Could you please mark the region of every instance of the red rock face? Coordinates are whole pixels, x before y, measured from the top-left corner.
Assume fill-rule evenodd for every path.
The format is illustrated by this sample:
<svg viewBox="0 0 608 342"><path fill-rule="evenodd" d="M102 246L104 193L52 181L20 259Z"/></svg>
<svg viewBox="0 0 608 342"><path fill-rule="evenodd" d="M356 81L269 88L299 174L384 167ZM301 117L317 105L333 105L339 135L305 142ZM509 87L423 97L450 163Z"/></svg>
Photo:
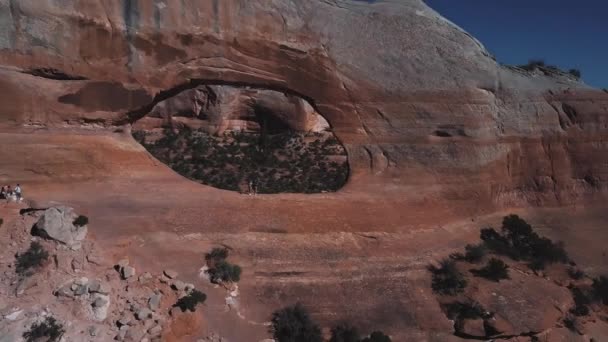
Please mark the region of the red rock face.
<svg viewBox="0 0 608 342"><path fill-rule="evenodd" d="M108 125L132 122L153 108L154 103L206 81L271 88L309 99L327 119L343 142L349 147L353 174L351 187L368 190L370 184L382 184L407 195L414 186L438 201L471 201L485 204L479 209L492 210L508 206L565 204L602 193L606 190L605 143L608 94L585 88L567 79L555 80L540 76L530 77L496 65L478 43L416 0L402 4L348 5L353 16L337 14L340 9L324 2L285 3L268 8L260 3L236 1L195 3L173 1L149 2L130 0L120 4L68 2L65 7L49 2L20 1L7 12L0 62L5 65L1 86L4 104L0 118L6 123L52 126L62 123L100 123ZM63 75L59 80L27 75L40 68L53 69ZM369 24L365 35L357 36L360 28L350 26L355 19ZM399 48L375 49L379 43L402 43ZM405 29L426 26L426 32ZM431 183L437 191L428 192Z"/></svg>
<svg viewBox="0 0 608 342"><path fill-rule="evenodd" d="M105 228L98 230L99 239L111 243L120 223L120 234L161 234L170 223L182 234L205 232L205 239L216 241L216 234L244 233L250 243L238 242L244 254L268 257L264 266L276 272L302 267L309 272L333 257L340 266L359 256L363 261L376 249L369 240L362 248L357 237L343 234L358 232L383 232L397 240L379 263L385 266L388 278L403 280L403 274L387 266L395 260L391 251L414 253L408 262L421 266L415 255L432 255L448 246L431 237L418 237L414 247L404 235L422 227L433 228L462 219L518 207L603 203L608 187L608 94L566 78L531 75L498 65L478 42L417 0L369 4L362 2L228 0L216 1L165 0L81 1L20 0L0 5L0 117L3 169L1 181L26 183L32 199L71 201L100 216ZM184 181L151 158L125 132L158 103L206 83L269 89L304 99L323 115L348 150L351 172L348 184L339 193L325 196L276 196L255 202ZM287 295L304 299L311 289L299 287L304 276L276 285L275 277L264 273L255 284L242 285L256 293L284 293L266 302L270 307L288 303ZM429 324L439 311L437 306L408 318L407 329L391 318L403 308L378 309L376 297L361 305L361 311L379 310L392 332L449 325L446 321ZM274 232L335 234L313 242L272 234L273 246L284 246L285 250L269 252L256 236ZM324 295L329 307L317 316L327 321L354 294L364 296L364 292L334 290ZM365 278L348 289L361 285L386 293L376 279ZM423 270L406 277L426 286ZM415 292L389 286L387 291L407 297ZM165 246L165 252L196 253L201 252ZM268 308L250 311L266 318ZM463 243L460 232L448 236ZM383 296L382 303L397 305ZM311 288L327 288L316 282ZM370 318L351 314L361 321ZM303 267L300 258L310 263Z"/></svg>

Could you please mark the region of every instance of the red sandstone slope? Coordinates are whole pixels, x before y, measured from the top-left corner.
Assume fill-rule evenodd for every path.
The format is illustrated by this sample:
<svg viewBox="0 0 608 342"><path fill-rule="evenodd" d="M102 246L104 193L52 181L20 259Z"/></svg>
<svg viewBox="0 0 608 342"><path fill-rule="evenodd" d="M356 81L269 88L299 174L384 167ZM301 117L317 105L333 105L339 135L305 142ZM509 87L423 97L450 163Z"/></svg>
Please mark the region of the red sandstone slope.
<svg viewBox="0 0 608 342"><path fill-rule="evenodd" d="M210 243L233 243L246 270L243 288L248 316L263 321L273 307L299 299L311 304L326 301L314 313L327 322L344 317L403 334L449 333L449 323L441 315L429 292L424 266L430 258L458 247L476 235L477 224L454 224L455 220L499 212L513 207L602 204L606 194L608 174L608 93L589 88L568 78L528 74L497 65L480 44L417 0L368 4L345 1L147 1L62 1L19 0L0 5L0 65L1 181L26 183L26 197L43 203L52 200L72 203L96 219L99 242L162 268L166 262L195 278L198 265L183 264L178 260L197 260ZM352 172L348 185L337 194L265 196L250 198L193 184L158 163L130 138L127 125L142 117L157 102L205 82L279 90L308 99L328 121L347 148ZM599 252L597 240L584 238L575 246ZM375 293L354 308L347 308L351 298L367 296L371 290ZM345 275L333 278L333 267L339 267ZM581 213L585 223L599 216ZM149 251L159 251L156 259L148 258Z"/></svg>

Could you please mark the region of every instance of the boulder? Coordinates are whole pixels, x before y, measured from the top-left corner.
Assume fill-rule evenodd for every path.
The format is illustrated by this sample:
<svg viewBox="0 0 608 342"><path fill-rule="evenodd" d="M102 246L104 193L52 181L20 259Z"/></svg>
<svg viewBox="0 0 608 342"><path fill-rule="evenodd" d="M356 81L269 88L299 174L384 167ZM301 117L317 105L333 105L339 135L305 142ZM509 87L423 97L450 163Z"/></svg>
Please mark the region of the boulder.
<svg viewBox="0 0 608 342"><path fill-rule="evenodd" d="M186 285L185 283L179 280L174 280L176 281L173 281L171 286L174 290L178 291L182 291L185 289Z"/></svg>
<svg viewBox="0 0 608 342"><path fill-rule="evenodd" d="M74 211L72 208L62 206L58 207L52 207L46 210L40 218L33 229L33 234L57 241L73 249L79 249L87 234L88 226L77 226L72 223L78 215Z"/></svg>
<svg viewBox="0 0 608 342"><path fill-rule="evenodd" d="M100 294L94 294L93 301L91 305L94 319L99 322L105 320L108 315L108 310L110 306L110 300L109 296Z"/></svg>
<svg viewBox="0 0 608 342"><path fill-rule="evenodd" d="M178 275L178 273L176 271L172 270L164 270L164 275L168 277L170 279L175 279Z"/></svg>
<svg viewBox="0 0 608 342"><path fill-rule="evenodd" d="M150 272L146 272L139 276L138 281L142 284L146 284L153 279L153 277Z"/></svg>
<svg viewBox="0 0 608 342"><path fill-rule="evenodd" d="M135 268L131 266L124 266L121 271L121 275L123 279L128 279L134 276L136 272Z"/></svg>
<svg viewBox="0 0 608 342"><path fill-rule="evenodd" d="M156 293L151 296L148 301L148 305L151 311L156 311L159 309L162 298L162 296L160 293Z"/></svg>
<svg viewBox="0 0 608 342"><path fill-rule="evenodd" d="M156 337L161 335L160 334L162 333L162 328L160 325L156 325L154 326L148 330L148 332L152 337Z"/></svg>
<svg viewBox="0 0 608 342"><path fill-rule="evenodd" d="M139 320L144 320L149 318L152 316L152 312L150 309L146 308L141 308L143 309L139 309L136 313L136 318Z"/></svg>

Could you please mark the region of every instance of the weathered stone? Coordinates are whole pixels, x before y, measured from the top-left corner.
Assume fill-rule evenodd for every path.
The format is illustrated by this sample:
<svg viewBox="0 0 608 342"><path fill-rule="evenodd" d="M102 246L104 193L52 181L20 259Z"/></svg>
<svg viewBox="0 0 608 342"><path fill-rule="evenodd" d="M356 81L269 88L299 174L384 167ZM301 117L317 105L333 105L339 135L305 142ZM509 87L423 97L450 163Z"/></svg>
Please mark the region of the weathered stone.
<svg viewBox="0 0 608 342"><path fill-rule="evenodd" d="M138 281L142 284L146 284L152 280L153 278L152 274L148 272L146 272L139 276Z"/></svg>
<svg viewBox="0 0 608 342"><path fill-rule="evenodd" d="M185 289L186 285L183 281L178 280L174 280L171 285L172 289L176 290L177 291L182 291Z"/></svg>
<svg viewBox="0 0 608 342"><path fill-rule="evenodd" d="M93 301L91 305L93 314L93 318L97 321L100 322L106 319L108 315L108 311L110 306L110 297L105 295L100 294L96 294L92 297Z"/></svg>
<svg viewBox="0 0 608 342"><path fill-rule="evenodd" d="M55 240L66 245L71 248L78 247L85 238L87 233L87 226L75 226L73 223L74 219L78 216L72 208L62 206L58 207L53 207L46 210L35 226L34 233L41 236Z"/></svg>
<svg viewBox="0 0 608 342"><path fill-rule="evenodd" d="M131 328L127 325L124 325L120 327L118 334L115 338L118 341L124 341L127 334L130 329Z"/></svg>
<svg viewBox="0 0 608 342"><path fill-rule="evenodd" d="M482 337L486 336L485 333L484 323L483 319L467 319L462 322L462 326L460 330L463 333L469 335L478 337Z"/></svg>
<svg viewBox="0 0 608 342"><path fill-rule="evenodd" d="M157 311L159 309L162 298L162 295L158 293L159 294L154 294L149 298L148 303L149 308L153 311Z"/></svg>
<svg viewBox="0 0 608 342"><path fill-rule="evenodd" d="M129 329L128 330L125 335L125 340L127 341L140 342L144 337L146 333L146 331L143 327L139 326L134 326Z"/></svg>
<svg viewBox="0 0 608 342"><path fill-rule="evenodd" d="M178 275L178 273L176 271L172 270L164 270L163 274L170 279L175 279Z"/></svg>
<svg viewBox="0 0 608 342"><path fill-rule="evenodd" d="M128 325L130 324L132 320L132 316L128 314L123 314L119 320L117 322L118 325L121 326Z"/></svg>
<svg viewBox="0 0 608 342"><path fill-rule="evenodd" d="M122 268L121 275L123 279L128 279L134 276L136 272L135 268L130 266L126 266Z"/></svg>
<svg viewBox="0 0 608 342"><path fill-rule="evenodd" d="M90 326L88 330L90 335L90 336L95 337L99 335L100 333L101 328L98 326Z"/></svg>
<svg viewBox="0 0 608 342"><path fill-rule="evenodd" d="M140 308L136 313L136 318L139 320L144 320L152 317L152 312L150 309L146 308Z"/></svg>
<svg viewBox="0 0 608 342"><path fill-rule="evenodd" d="M162 328L160 325L156 325L154 326L148 330L148 332L152 337L156 337L161 335L160 334L162 333Z"/></svg>

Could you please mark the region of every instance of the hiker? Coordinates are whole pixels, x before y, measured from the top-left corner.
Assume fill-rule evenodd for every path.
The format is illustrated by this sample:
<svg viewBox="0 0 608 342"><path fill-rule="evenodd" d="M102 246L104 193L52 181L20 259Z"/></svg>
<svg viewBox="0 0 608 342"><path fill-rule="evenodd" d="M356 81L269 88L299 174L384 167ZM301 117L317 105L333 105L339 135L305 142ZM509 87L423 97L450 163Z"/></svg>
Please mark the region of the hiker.
<svg viewBox="0 0 608 342"><path fill-rule="evenodd" d="M2 186L0 193L0 199L6 199L7 197L7 190L6 186Z"/></svg>
<svg viewBox="0 0 608 342"><path fill-rule="evenodd" d="M20 184L17 184L14 191L16 197L16 201L19 202L21 201L22 197L22 190L20 186Z"/></svg>
<svg viewBox="0 0 608 342"><path fill-rule="evenodd" d="M10 185L8 185L6 189L6 192L5 197L7 201L7 203L10 202L11 198L13 194L13 193L12 189Z"/></svg>

